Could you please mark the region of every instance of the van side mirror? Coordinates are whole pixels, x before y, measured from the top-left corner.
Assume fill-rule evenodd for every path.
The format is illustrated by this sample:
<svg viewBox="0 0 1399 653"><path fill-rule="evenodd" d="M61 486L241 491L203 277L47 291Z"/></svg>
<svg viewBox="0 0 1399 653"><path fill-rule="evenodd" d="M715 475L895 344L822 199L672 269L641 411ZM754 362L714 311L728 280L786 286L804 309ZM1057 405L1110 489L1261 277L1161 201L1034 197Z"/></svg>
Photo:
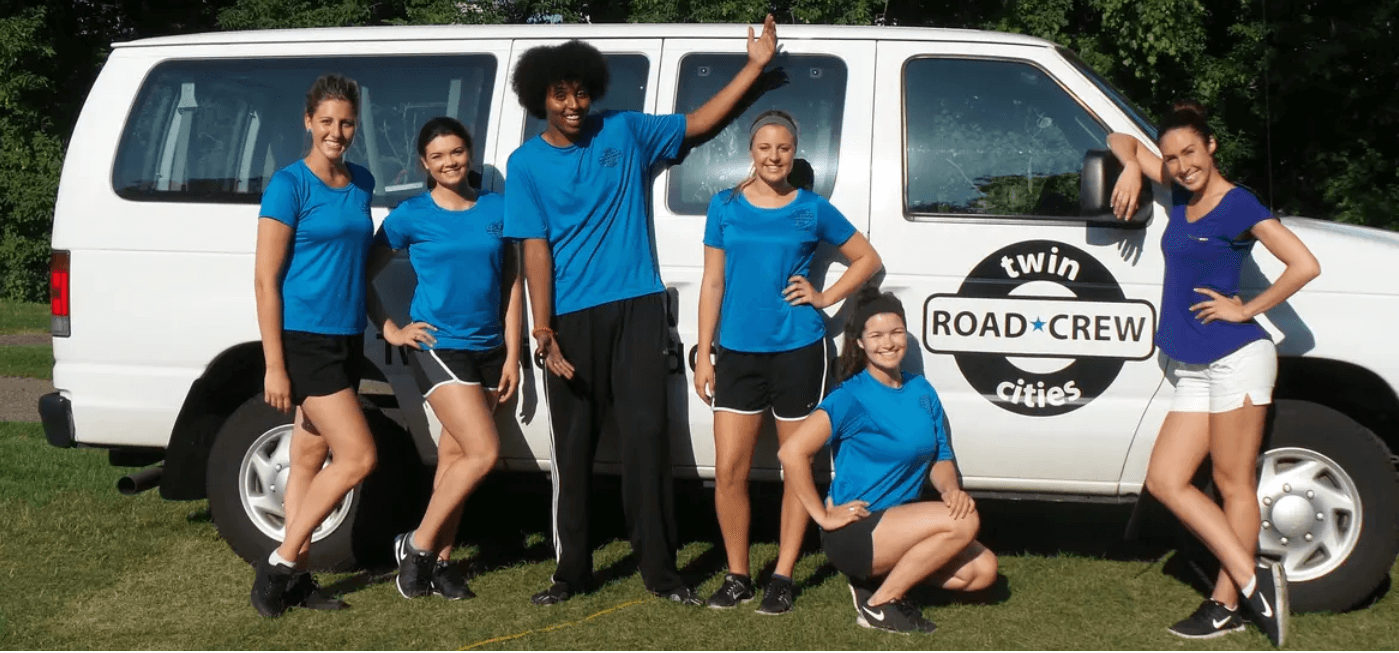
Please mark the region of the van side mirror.
<svg viewBox="0 0 1399 653"><path fill-rule="evenodd" d="M1117 226L1125 228L1143 228L1147 223L1152 211L1142 209L1153 202L1151 181L1144 176L1138 201L1138 213L1126 220L1119 220L1113 214L1111 203L1112 189L1124 169L1110 150L1090 150L1085 154L1080 181L1080 217L1092 224L1100 226Z"/></svg>

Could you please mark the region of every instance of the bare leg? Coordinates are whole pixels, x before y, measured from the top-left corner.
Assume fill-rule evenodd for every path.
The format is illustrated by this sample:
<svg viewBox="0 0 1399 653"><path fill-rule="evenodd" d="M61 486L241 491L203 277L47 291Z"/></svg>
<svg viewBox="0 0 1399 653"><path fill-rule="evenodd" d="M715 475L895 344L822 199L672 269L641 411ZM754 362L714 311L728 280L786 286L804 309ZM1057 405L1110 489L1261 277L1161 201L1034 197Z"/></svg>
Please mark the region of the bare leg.
<svg viewBox="0 0 1399 653"><path fill-rule="evenodd" d="M1154 446L1148 468L1146 488L1195 534L1220 561L1222 568L1237 586L1245 585L1253 578L1254 558L1240 542L1220 508L1190 482L1210 447L1210 417L1208 413L1192 413L1172 411L1167 415Z"/></svg>
<svg viewBox="0 0 1399 653"><path fill-rule="evenodd" d="M464 502L461 508L452 513L448 521L443 524L441 531L443 537L438 538L442 543L437 552L440 560L450 560L464 507ZM442 443L447 441L456 456L464 455L460 444L456 438L439 438L439 462L435 476L433 486L435 491L440 482L446 467L443 463ZM490 390L485 393L488 406L493 415L495 410L498 406L498 391Z"/></svg>
<svg viewBox="0 0 1399 653"><path fill-rule="evenodd" d="M993 584L997 576L998 564L996 556L980 542L973 541L946 564L922 582L947 590L971 592L982 590Z"/></svg>
<svg viewBox="0 0 1399 653"><path fill-rule="evenodd" d="M869 599L869 605L879 605L902 598L910 588L942 569L973 542L979 527L979 515L975 513L954 519L945 503L928 501L907 504L888 509L872 534L874 547L872 569L872 575L889 574Z"/></svg>
<svg viewBox="0 0 1399 653"><path fill-rule="evenodd" d="M1231 529L1250 559L1256 554L1261 517L1258 504L1256 463L1266 416L1266 406L1254 406L1250 398L1246 398L1243 407L1229 412L1212 414L1210 418L1210 454L1213 464L1213 480L1223 499L1224 515ZM1234 584L1227 574L1221 568L1212 598L1228 607L1236 607L1240 588Z"/></svg>
<svg viewBox="0 0 1399 653"><path fill-rule="evenodd" d="M485 392L478 386L452 384L439 387L428 400L444 427L439 442L440 459L433 494L421 523L415 532L413 546L420 550L442 552L444 548L449 555L455 530L448 531L445 526L457 524L466 498L494 466L498 456L499 440ZM456 451L447 443L454 440Z"/></svg>
<svg viewBox="0 0 1399 653"><path fill-rule="evenodd" d="M779 554L774 573L792 578L795 565L798 559L808 523L809 515L794 493L785 491L785 483L780 518ZM796 433L805 420L776 420L777 436L780 445L785 443L790 436Z"/></svg>
<svg viewBox="0 0 1399 653"><path fill-rule="evenodd" d="M762 418L761 414L750 415L723 411L714 411L715 462L715 495L716 511L727 555L729 571L735 574L750 575L749 542L751 511L748 483L750 469Z"/></svg>
<svg viewBox="0 0 1399 653"><path fill-rule="evenodd" d="M291 523L315 475L323 467L329 451L325 438L311 430L299 406L294 414L290 456L290 466L283 494L284 516L284 525ZM308 565L310 539L302 546L295 563L297 568L305 569Z"/></svg>
<svg viewBox="0 0 1399 653"><path fill-rule="evenodd" d="M282 558L292 560L309 540L312 532L351 489L364 480L375 467L377 460L374 442L354 391L349 388L328 396L307 398L302 406L304 413L326 441L332 454L331 463L316 473L286 530L285 538L277 551Z"/></svg>

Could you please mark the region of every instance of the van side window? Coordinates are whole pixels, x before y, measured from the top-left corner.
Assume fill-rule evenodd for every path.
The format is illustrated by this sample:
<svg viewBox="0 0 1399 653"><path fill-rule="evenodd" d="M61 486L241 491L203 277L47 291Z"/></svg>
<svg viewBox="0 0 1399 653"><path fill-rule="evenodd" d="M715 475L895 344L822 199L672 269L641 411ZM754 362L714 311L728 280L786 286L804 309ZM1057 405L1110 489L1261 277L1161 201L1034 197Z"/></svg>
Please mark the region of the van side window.
<svg viewBox="0 0 1399 653"><path fill-rule="evenodd" d="M591 113L597 113L608 110L631 111L644 111L649 71L649 59L643 54L604 54L609 70L609 80L607 92L602 99L593 103ZM547 126L546 121L527 114L521 141L526 140L543 132Z"/></svg>
<svg viewBox="0 0 1399 653"><path fill-rule="evenodd" d="M360 113L355 138L345 160L366 166L376 178L374 206L390 206L423 190L424 175L416 151L417 130L430 118L443 115L459 118L473 135L472 170L480 173L497 62L493 55L360 57L172 61L158 65L145 80L123 131L113 172L113 190L126 200L258 203L265 185L275 171L306 155L310 146L303 120L306 90L320 74L334 70L360 82Z"/></svg>
<svg viewBox="0 0 1399 653"><path fill-rule="evenodd" d="M766 75L768 90L712 138L697 145L684 156L683 164L671 168L666 204L673 213L685 215L703 215L712 196L741 182L749 173L752 163L748 153L748 129L757 115L770 109L780 109L792 115L799 128L797 159L792 175L794 183L829 198L836 180L847 83L847 65L837 56L780 53ZM686 113L695 110L727 84L747 61L746 54L691 54L680 60L676 111Z"/></svg>
<svg viewBox="0 0 1399 653"><path fill-rule="evenodd" d="M989 216L1070 217L1079 215L1079 180L1087 150L1106 148L1107 130L1053 79L1037 66L1021 61L941 58L918 58L906 63L903 78L905 147L905 210L908 217L943 214Z"/></svg>

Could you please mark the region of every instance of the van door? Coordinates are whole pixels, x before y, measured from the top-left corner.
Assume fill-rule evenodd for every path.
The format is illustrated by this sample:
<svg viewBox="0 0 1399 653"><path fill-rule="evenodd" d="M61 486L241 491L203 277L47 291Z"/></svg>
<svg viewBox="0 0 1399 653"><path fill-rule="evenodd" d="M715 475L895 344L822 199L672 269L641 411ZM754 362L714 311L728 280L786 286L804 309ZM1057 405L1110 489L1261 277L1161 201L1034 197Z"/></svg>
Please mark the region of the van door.
<svg viewBox="0 0 1399 653"><path fill-rule="evenodd" d="M950 421L952 440L968 488L1113 495L1136 427L1163 376L1154 356L1154 328L1163 267L1157 243L1166 222L1159 206L1147 229L1095 224L1079 215L1078 194L1083 158L1090 149L1105 149L1109 131L1137 132L1130 122L1051 49L1041 45L888 41L879 44L871 193L871 239L887 267L883 287L897 294L905 304L910 335L908 369L925 374L941 394Z"/></svg>
<svg viewBox="0 0 1399 653"><path fill-rule="evenodd" d="M543 395L543 371L533 363L534 342L525 335L522 343L527 356L522 356L525 376L515 414L500 416L497 421L502 431L501 457L511 469L549 469L551 443L547 407ZM650 111L655 105L655 92L661 48L660 39L596 39L587 41L604 53L608 63L610 79L607 92L591 106L594 113L607 110ZM498 191L503 191L508 158L521 143L542 133L546 126L544 119L530 116L519 104L513 94L508 92L503 102L500 134L486 183ZM597 448L595 469L602 471L620 472L615 434L605 433ZM508 74L512 74L520 56L534 46L562 44L566 39L518 40L513 43ZM507 432L519 430L520 434L512 443ZM529 321L530 312L526 303L525 322ZM526 335L532 328L525 324Z"/></svg>
<svg viewBox="0 0 1399 653"><path fill-rule="evenodd" d="M656 248L671 301L673 335L669 417L673 460L677 474L712 477L714 459L711 409L694 393L691 374L697 355L697 311L704 256L703 236L706 208L712 196L741 182L749 172L748 127L761 112L777 108L792 114L800 129L794 178L832 201L861 232L869 231L868 178L863 172L870 162L871 96L873 91L874 45L872 41L784 40L781 51L758 83L767 88L716 135L690 144L681 161L655 180L653 190ZM700 106L731 80L748 59L743 30L736 27L733 39L668 39L665 44L658 111L691 112ZM755 477L777 479L776 442L769 419L753 462ZM822 247L812 268L812 282L822 288L845 270L834 248ZM838 306L826 309L833 316Z"/></svg>

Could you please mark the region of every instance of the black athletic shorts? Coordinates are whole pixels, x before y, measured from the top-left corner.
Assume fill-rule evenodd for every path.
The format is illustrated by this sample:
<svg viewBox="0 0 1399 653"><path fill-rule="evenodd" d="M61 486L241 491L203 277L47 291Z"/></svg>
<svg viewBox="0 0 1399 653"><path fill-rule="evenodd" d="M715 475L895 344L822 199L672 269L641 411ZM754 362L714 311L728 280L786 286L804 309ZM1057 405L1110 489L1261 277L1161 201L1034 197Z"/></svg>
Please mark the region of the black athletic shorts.
<svg viewBox="0 0 1399 653"><path fill-rule="evenodd" d="M282 342L286 367L291 385L292 400L294 405L301 405L307 397L328 396L347 388L357 392L362 375L363 353L363 335L359 334L350 336L321 334L297 331L283 331Z"/></svg>
<svg viewBox="0 0 1399 653"><path fill-rule="evenodd" d="M425 398L442 385L453 384L479 386L488 391L496 390L499 385L506 356L506 347L502 345L492 349L479 351L464 349L420 349L408 348L408 361L414 377Z"/></svg>
<svg viewBox="0 0 1399 653"><path fill-rule="evenodd" d="M851 523L835 531L820 530L822 546L829 562L840 572L856 580L864 580L871 576L873 561L873 533L886 511L881 510L872 513L867 517Z"/></svg>
<svg viewBox="0 0 1399 653"><path fill-rule="evenodd" d="M805 419L825 397L828 357L825 338L814 343L797 349L782 352L762 353L742 352L720 348L716 358L713 409L720 411L758 415L771 406L776 419L789 421Z"/></svg>

